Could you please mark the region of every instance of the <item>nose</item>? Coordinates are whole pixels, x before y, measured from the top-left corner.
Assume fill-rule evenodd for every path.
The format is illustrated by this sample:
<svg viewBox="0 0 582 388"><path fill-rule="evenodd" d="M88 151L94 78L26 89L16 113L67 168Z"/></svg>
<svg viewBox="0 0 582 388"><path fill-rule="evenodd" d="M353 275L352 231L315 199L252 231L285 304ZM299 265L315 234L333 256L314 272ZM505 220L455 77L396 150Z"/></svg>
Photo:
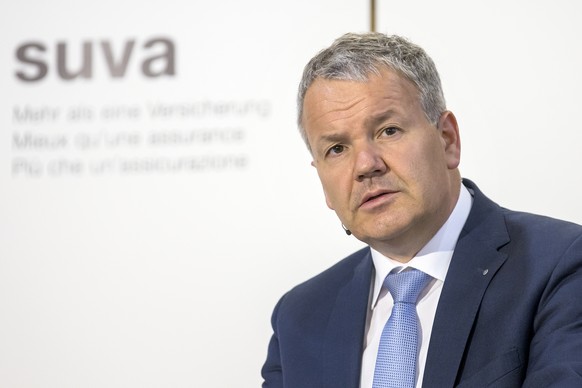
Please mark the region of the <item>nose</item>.
<svg viewBox="0 0 582 388"><path fill-rule="evenodd" d="M382 156L381 150L379 150L376 144L367 142L366 144L359 146L355 154L354 178L359 181L369 178L382 175L386 172L388 168Z"/></svg>

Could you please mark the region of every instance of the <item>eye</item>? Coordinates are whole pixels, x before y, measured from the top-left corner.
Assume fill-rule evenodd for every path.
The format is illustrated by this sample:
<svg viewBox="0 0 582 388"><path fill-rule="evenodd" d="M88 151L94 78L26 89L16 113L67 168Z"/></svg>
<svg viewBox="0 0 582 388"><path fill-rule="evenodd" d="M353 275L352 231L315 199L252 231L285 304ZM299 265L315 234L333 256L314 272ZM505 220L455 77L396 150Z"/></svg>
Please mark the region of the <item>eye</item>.
<svg viewBox="0 0 582 388"><path fill-rule="evenodd" d="M342 145L334 145L328 150L327 154L330 155L337 155L342 153L345 149L346 148Z"/></svg>
<svg viewBox="0 0 582 388"><path fill-rule="evenodd" d="M380 135L389 137L395 135L399 130L399 128L395 127L389 127L382 129L382 130Z"/></svg>

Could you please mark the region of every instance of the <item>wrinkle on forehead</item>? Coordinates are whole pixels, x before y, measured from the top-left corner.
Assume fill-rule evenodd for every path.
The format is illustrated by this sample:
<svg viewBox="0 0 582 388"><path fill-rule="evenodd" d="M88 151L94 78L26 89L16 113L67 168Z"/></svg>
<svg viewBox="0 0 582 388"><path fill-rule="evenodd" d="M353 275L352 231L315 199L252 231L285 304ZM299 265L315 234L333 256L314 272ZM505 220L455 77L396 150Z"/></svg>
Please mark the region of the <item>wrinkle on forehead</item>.
<svg viewBox="0 0 582 388"><path fill-rule="evenodd" d="M330 122L347 118L364 109L365 107L351 113L352 109L366 100L366 97L360 94L348 93L345 92L345 84L338 88L338 82L343 83L347 81L327 80L317 79L308 90L305 97L304 118L305 122L315 123L331 115L335 116Z"/></svg>
<svg viewBox="0 0 582 388"><path fill-rule="evenodd" d="M320 110L324 112L317 117L313 117L313 123L323 120L331 116L331 117L328 121L330 124L335 122L349 119L357 115L368 108L368 105L362 104L366 99L364 98L360 98L353 101L344 103L345 102L339 102L323 100L321 105L328 105L337 106L337 108L326 109ZM361 106L356 108L359 104Z"/></svg>
<svg viewBox="0 0 582 388"><path fill-rule="evenodd" d="M324 109L315 108L314 111L320 113L318 116L306 114L305 122L312 125L316 125L322 123L326 126L339 122L344 122L348 123L352 118L359 116L364 112L366 112L362 120L363 124L367 127L377 125L387 120L394 119L399 120L403 115L402 108L396 103L396 99L390 96L386 96L378 101L369 100L366 98L361 98L348 105L343 105L336 108ZM320 101L320 106L326 106L328 101ZM337 105L334 101L328 105Z"/></svg>
<svg viewBox="0 0 582 388"><path fill-rule="evenodd" d="M367 109L371 110L370 114L374 116L385 116L388 110L398 110L403 107L420 104L419 95L417 89L410 81L391 71L387 70L377 76L373 75L365 82L354 81L319 79L315 80L307 91L304 102L304 124L315 124L331 116L327 123L330 124L340 120L347 120ZM377 106L379 101L386 102L386 106ZM369 104L365 102L371 100Z"/></svg>

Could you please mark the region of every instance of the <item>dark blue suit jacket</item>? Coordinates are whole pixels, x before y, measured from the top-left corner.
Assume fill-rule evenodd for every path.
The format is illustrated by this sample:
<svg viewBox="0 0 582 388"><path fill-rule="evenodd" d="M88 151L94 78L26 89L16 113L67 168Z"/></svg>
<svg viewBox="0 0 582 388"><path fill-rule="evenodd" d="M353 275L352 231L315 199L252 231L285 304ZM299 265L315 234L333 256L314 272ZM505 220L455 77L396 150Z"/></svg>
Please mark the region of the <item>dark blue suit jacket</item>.
<svg viewBox="0 0 582 388"><path fill-rule="evenodd" d="M437 309L428 352L423 387L582 387L582 226L540 216L506 210L486 198L471 181L464 180L475 198L468 220L462 231L453 256ZM366 313L373 269L370 251L366 248L351 255L324 272L291 290L277 304L272 317L273 334L263 368L264 388L358 388L359 384Z"/></svg>

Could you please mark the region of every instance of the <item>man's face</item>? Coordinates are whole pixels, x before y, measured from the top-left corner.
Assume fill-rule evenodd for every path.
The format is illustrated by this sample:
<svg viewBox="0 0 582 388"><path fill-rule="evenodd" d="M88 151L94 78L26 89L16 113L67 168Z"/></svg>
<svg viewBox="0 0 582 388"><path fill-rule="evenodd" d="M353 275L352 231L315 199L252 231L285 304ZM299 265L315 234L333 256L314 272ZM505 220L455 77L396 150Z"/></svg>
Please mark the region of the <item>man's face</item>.
<svg viewBox="0 0 582 388"><path fill-rule="evenodd" d="M457 168L460 157L460 143L456 120L451 112L443 113L436 128L428 121L421 107L417 90L413 84L393 71L386 69L379 75L370 75L368 82L360 82L317 79L308 89L304 100L303 123L313 155L313 164L316 168L322 184L328 206L335 211L343 224L358 238L384 254L400 261L407 261L423 247L445 222L457 201L460 187L460 178Z"/></svg>

